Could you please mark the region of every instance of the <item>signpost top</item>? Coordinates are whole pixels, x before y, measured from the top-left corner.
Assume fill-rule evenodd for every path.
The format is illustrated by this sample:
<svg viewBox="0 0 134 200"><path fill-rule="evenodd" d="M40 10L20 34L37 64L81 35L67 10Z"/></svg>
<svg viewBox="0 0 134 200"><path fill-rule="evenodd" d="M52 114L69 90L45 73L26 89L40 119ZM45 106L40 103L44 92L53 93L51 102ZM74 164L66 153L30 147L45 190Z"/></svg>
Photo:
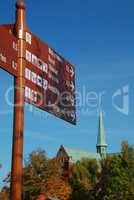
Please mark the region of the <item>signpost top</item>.
<svg viewBox="0 0 134 200"><path fill-rule="evenodd" d="M16 8L19 9L25 9L26 5L25 7L25 4L23 0L18 0L16 3Z"/></svg>

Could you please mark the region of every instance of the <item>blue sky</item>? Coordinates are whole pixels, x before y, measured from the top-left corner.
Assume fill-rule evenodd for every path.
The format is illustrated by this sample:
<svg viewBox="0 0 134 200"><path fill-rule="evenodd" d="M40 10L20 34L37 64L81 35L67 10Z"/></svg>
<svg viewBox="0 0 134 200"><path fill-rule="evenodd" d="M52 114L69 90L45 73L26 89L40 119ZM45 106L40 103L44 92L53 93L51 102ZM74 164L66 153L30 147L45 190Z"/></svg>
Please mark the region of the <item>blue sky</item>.
<svg viewBox="0 0 134 200"><path fill-rule="evenodd" d="M83 1L79 0L46 0L30 1L26 0L27 8L27 26L39 37L52 46L55 50L68 59L75 65L76 71L77 107L77 126L71 125L45 112L29 106L25 105L24 154L25 159L28 153L39 148L45 149L48 156L51 157L55 155L57 150L61 144L70 147L75 147L87 150L92 152L96 152L96 140L98 129L98 119L97 110L101 107L105 114L104 118L108 148L109 152L119 152L122 140L127 139L130 144L134 144L134 122L133 124L134 114L133 104L134 98L134 8L134 0L93 0L87 0ZM3 179L10 170L12 138L13 110L11 106L6 104L5 95L9 87L13 87L13 77L0 69L0 122L1 126L0 131L0 162L4 166L0 172L0 186ZM15 13L15 7L14 9L15 0L7 0L1 2L0 24L7 23L14 23ZM13 103L13 92L9 97ZM85 103L85 96L91 98ZM124 108L124 114L122 110L119 110ZM123 96L123 89L125 92Z"/></svg>

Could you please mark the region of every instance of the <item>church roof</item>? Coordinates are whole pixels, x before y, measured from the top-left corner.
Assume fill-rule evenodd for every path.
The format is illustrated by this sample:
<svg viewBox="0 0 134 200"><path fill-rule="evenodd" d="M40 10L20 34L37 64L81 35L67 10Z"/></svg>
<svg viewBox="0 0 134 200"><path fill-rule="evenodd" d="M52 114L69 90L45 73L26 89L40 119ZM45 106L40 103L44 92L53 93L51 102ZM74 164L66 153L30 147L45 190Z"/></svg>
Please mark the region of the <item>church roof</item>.
<svg viewBox="0 0 134 200"><path fill-rule="evenodd" d="M78 161L79 161L84 158L91 159L95 159L99 160L100 158L100 154L97 153L93 153L79 149L71 148L64 147L64 149L72 162L74 163Z"/></svg>

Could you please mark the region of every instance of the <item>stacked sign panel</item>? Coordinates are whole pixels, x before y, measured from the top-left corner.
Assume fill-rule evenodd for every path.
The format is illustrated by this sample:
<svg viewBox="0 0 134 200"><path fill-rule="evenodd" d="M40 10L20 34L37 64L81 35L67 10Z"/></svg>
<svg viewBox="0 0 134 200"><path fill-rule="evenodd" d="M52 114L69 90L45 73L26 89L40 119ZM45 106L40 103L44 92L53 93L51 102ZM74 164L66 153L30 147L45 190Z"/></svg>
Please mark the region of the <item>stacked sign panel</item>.
<svg viewBox="0 0 134 200"><path fill-rule="evenodd" d="M2 68L14 76L17 76L17 52L18 50L17 39L13 34L11 30L11 25L1 25L0 28L0 67Z"/></svg>
<svg viewBox="0 0 134 200"><path fill-rule="evenodd" d="M73 124L77 123L76 122L75 101L75 74L74 67L67 60L62 57L45 43L34 35L33 33L28 30L26 33L26 55L25 78L26 82L25 89L25 101L36 106L37 107L49 112L60 118ZM11 24L7 25L0 25L0 38L2 38L0 42L0 66L12 75L17 77L18 71L17 60L18 46L18 42L17 38L13 34L14 25Z"/></svg>
<svg viewBox="0 0 134 200"><path fill-rule="evenodd" d="M30 103L57 116L58 117L73 124L77 123L76 122L75 105L75 73L74 68L67 60L62 57L46 44L29 31L26 31L26 43L27 41L26 50L26 61L25 76L26 80L25 97L26 102Z"/></svg>

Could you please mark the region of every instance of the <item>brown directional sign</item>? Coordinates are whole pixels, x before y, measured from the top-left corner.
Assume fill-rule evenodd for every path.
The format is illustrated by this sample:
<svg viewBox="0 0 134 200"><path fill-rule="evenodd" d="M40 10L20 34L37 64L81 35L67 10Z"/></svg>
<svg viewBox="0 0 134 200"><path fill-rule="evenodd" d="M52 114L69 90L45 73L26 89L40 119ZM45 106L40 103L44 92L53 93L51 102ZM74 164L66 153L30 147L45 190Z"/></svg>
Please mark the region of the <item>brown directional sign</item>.
<svg viewBox="0 0 134 200"><path fill-rule="evenodd" d="M76 122L75 103L75 71L73 66L66 60L57 53L45 43L38 38L32 33L29 31L26 32L26 61L25 76L26 80L25 95L25 101L34 105L55 115L60 118L73 124L77 123Z"/></svg>
<svg viewBox="0 0 134 200"><path fill-rule="evenodd" d="M54 50L28 30L27 29L26 36L26 58L25 77L26 81L25 94L25 101L53 114L60 118L73 124L77 123L76 122L75 101L75 71L73 66L65 59L57 53ZM18 42L17 38L13 35L13 31L14 25L10 24L8 25L1 25L0 28L0 67L2 68L14 76L17 76L18 71L17 70L17 62Z"/></svg>
<svg viewBox="0 0 134 200"><path fill-rule="evenodd" d="M16 76L17 76L17 38L13 35L11 29L10 31L10 27L13 25L0 25L0 67L2 68L11 74L11 75Z"/></svg>

